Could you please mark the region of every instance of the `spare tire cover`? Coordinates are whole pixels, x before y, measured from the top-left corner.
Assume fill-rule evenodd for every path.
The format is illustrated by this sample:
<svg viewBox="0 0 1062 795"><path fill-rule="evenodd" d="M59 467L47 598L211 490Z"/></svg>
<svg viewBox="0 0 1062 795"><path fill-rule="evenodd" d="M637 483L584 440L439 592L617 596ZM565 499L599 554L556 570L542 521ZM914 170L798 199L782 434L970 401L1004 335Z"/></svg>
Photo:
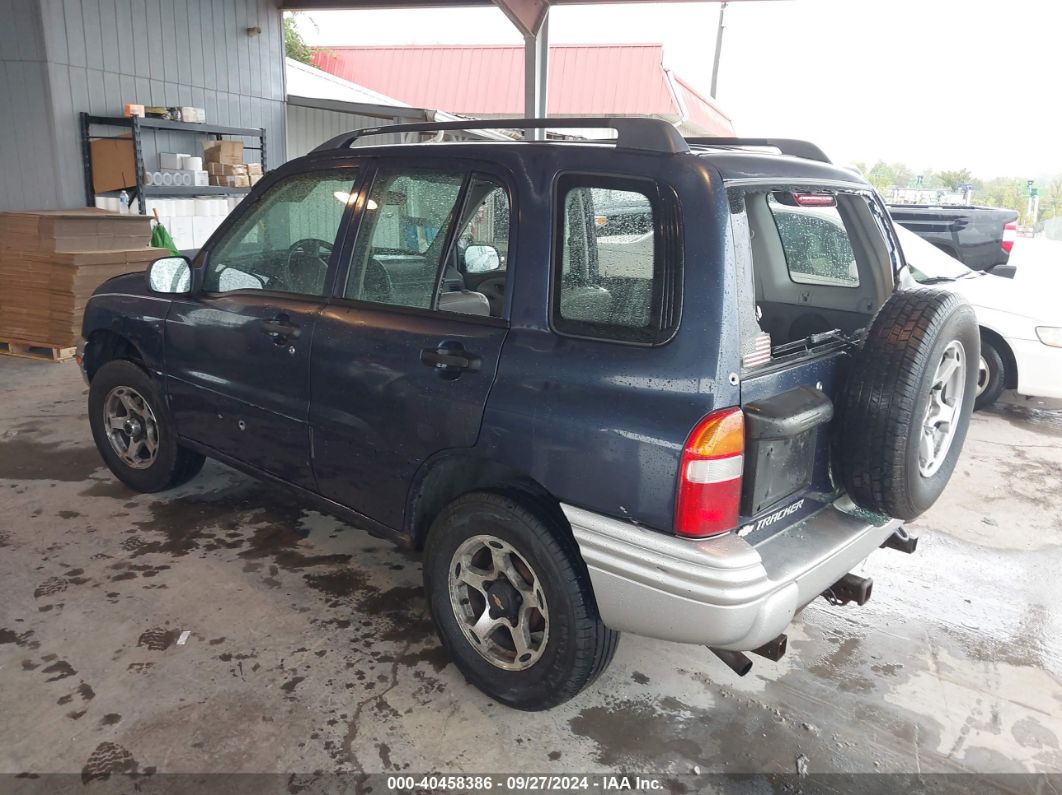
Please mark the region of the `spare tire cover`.
<svg viewBox="0 0 1062 795"><path fill-rule="evenodd" d="M854 354L838 403L839 427L836 442L836 474L852 499L864 509L902 519L913 519L931 507L947 485L963 446L974 402L981 341L974 311L959 295L934 288L896 292L875 315L862 348Z"/></svg>

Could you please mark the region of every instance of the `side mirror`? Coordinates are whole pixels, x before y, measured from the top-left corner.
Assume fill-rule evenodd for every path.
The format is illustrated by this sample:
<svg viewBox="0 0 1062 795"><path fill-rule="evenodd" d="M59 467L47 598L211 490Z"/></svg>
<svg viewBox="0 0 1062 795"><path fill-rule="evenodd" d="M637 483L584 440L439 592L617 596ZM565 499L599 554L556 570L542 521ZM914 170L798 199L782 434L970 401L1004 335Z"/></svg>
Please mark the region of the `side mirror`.
<svg viewBox="0 0 1062 795"><path fill-rule="evenodd" d="M469 273L483 273L499 269L501 265L500 255L494 246L482 244L472 244L465 249L464 257L465 270Z"/></svg>
<svg viewBox="0 0 1062 795"><path fill-rule="evenodd" d="M169 294L188 294L191 289L191 266L189 260L182 256L171 256L158 259L150 264L147 273L149 289L154 292Z"/></svg>

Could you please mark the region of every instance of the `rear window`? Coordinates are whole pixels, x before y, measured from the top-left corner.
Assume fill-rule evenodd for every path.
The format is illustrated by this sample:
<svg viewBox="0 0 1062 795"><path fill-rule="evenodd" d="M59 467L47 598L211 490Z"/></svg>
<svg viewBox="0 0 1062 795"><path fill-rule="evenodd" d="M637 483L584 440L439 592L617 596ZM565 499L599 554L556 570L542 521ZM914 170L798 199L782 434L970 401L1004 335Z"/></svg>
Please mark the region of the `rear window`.
<svg viewBox="0 0 1062 795"><path fill-rule="evenodd" d="M569 177L562 181L559 199L559 255L554 291L554 325L557 330L581 336L645 343L659 341L671 326L667 304L672 291L674 268L669 265L662 231L661 204L654 184L633 180Z"/></svg>
<svg viewBox="0 0 1062 795"><path fill-rule="evenodd" d="M792 193L776 192L767 195L767 203L778 230L790 277L794 283L827 286L858 287L860 283L855 255L844 223L836 206L800 206Z"/></svg>

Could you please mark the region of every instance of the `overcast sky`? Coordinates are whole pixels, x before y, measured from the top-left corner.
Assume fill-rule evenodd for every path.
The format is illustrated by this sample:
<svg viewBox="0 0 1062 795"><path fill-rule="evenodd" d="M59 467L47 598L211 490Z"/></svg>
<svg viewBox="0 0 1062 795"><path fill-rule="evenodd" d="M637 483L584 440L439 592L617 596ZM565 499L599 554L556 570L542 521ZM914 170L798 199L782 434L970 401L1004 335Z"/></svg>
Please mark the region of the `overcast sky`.
<svg viewBox="0 0 1062 795"><path fill-rule="evenodd" d="M742 1L729 3L718 99L741 135L803 137L819 143L836 162L900 160L919 170L969 168L979 177L1009 175L1035 178L1062 173L1062 7L1060 0L770 0ZM554 7L550 17L550 43L663 42L666 65L708 96L718 8L714 2ZM519 43L523 41L499 9L317 12L305 15L299 26L310 44Z"/></svg>

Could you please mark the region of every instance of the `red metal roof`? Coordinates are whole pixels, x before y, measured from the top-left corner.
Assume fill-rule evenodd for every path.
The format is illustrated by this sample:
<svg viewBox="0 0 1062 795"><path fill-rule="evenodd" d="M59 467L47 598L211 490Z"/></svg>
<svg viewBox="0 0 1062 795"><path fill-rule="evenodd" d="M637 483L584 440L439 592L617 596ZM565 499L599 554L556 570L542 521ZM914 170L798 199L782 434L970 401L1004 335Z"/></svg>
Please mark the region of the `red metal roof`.
<svg viewBox="0 0 1062 795"><path fill-rule="evenodd" d="M432 45L424 46L335 46L319 48L313 56L314 65L332 74L416 106L475 116L521 115L523 111L523 47L516 45ZM684 121L683 130L706 134L733 135L730 119L717 106L663 67L663 46L659 44L626 44L618 45L559 45L550 47L548 111L549 115L592 116L640 114L657 116L675 122Z"/></svg>

